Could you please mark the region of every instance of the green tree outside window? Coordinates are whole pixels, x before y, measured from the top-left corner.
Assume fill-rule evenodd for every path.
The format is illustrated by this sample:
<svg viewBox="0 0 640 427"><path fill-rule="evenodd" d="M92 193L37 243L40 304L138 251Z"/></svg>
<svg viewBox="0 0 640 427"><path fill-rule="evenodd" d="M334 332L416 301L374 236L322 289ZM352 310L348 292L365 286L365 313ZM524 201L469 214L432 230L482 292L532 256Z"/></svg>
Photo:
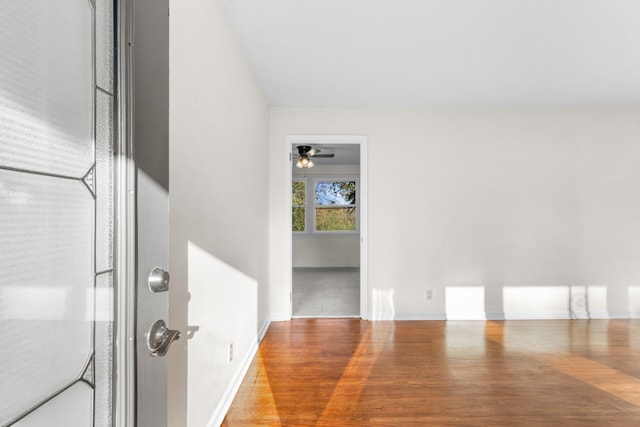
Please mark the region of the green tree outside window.
<svg viewBox="0 0 640 427"><path fill-rule="evenodd" d="M305 203L306 185L305 181L292 181L292 230L295 232L305 232Z"/></svg>

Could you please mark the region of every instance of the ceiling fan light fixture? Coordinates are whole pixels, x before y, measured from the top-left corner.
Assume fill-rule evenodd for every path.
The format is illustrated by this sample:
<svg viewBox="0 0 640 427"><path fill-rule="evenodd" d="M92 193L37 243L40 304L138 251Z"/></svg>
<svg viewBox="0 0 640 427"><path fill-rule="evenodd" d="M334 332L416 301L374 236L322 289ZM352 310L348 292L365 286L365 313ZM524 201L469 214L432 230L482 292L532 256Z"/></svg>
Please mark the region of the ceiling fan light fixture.
<svg viewBox="0 0 640 427"><path fill-rule="evenodd" d="M302 154L296 163L296 167L301 168L310 168L314 166L314 164L312 160L305 154Z"/></svg>

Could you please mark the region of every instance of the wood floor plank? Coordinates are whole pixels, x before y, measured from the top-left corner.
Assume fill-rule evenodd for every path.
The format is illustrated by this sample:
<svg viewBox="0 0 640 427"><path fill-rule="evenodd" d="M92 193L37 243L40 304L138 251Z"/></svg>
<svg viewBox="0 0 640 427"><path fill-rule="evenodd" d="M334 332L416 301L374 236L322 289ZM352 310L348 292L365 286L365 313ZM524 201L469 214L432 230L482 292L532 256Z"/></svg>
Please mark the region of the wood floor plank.
<svg viewBox="0 0 640 427"><path fill-rule="evenodd" d="M625 427L640 425L640 320L459 321L423 321L369 322L356 319L295 319L289 322L276 322L271 325L224 421L223 426L597 426Z"/></svg>

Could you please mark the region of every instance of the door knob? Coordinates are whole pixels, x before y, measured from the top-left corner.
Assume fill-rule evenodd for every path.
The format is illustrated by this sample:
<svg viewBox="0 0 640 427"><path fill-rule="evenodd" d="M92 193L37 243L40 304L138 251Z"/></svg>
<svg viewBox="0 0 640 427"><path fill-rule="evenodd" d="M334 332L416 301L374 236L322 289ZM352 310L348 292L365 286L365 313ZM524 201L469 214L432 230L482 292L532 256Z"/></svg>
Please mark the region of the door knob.
<svg viewBox="0 0 640 427"><path fill-rule="evenodd" d="M172 330L168 328L163 320L157 320L149 328L147 339L147 346L151 351L150 356L159 357L165 356L172 342L179 339L182 331L176 330Z"/></svg>

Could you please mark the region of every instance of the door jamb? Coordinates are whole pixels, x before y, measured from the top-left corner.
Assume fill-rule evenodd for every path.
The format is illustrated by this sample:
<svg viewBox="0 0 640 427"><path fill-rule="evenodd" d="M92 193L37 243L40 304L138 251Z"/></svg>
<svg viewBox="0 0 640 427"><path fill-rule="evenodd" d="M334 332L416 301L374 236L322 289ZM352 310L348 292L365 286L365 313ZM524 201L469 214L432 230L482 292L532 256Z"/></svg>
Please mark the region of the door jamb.
<svg viewBox="0 0 640 427"><path fill-rule="evenodd" d="M293 144L302 145L333 144L358 144L360 148L359 206L360 224L360 317L364 320L369 319L368 292L368 179L367 149L368 137L364 135L286 135L285 140L285 191L286 206L285 213L285 252L284 256L285 278L285 288L290 292L285 296L288 300L288 308L289 318L293 318L292 289L292 219L291 215L292 207L291 193L292 169L292 148Z"/></svg>
<svg viewBox="0 0 640 427"><path fill-rule="evenodd" d="M116 134L114 168L116 222L115 223L115 236L116 288L114 299L116 309L114 321L115 346L114 357L113 419L116 426L135 426L136 412L136 352L135 348L136 300L136 213L136 184L135 180L136 172L133 154L133 107L132 45L133 27L133 2L129 0L116 0L117 5L116 28L118 42L115 46L118 66L116 72L117 89L116 126Z"/></svg>

